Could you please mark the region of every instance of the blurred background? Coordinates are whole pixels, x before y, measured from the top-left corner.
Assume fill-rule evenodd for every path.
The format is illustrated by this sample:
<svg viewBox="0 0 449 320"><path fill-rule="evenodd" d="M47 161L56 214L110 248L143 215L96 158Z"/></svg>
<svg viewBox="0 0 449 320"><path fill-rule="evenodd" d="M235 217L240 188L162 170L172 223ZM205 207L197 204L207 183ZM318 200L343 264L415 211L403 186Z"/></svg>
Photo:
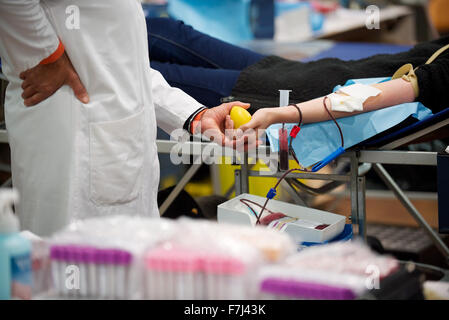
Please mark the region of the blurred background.
<svg viewBox="0 0 449 320"><path fill-rule="evenodd" d="M162 0L142 0L147 16L170 16L184 21L198 30L218 38L232 43L241 45L256 39L268 39L280 42L303 41L317 39L324 39L385 42L399 44L412 44L413 42L429 40L449 31L448 13L449 9L449 2L445 0L315 0L309 1L295 0ZM380 27L375 30L366 28L365 23L373 5L379 9Z"/></svg>

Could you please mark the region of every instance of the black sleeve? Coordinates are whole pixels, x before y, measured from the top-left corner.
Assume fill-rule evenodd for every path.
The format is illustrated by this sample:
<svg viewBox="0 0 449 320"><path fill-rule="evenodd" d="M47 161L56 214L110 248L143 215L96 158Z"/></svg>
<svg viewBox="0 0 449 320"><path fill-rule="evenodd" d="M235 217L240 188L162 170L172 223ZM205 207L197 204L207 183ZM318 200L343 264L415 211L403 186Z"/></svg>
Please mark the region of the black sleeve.
<svg viewBox="0 0 449 320"><path fill-rule="evenodd" d="M449 107L449 52L445 52L430 64L421 66L415 71L418 79L419 95L416 100L420 102L435 113Z"/></svg>
<svg viewBox="0 0 449 320"><path fill-rule="evenodd" d="M198 109L193 113L189 116L189 117L185 122L182 128L190 133L191 133L191 124L195 117L198 113L205 109L207 109L207 107L203 106Z"/></svg>

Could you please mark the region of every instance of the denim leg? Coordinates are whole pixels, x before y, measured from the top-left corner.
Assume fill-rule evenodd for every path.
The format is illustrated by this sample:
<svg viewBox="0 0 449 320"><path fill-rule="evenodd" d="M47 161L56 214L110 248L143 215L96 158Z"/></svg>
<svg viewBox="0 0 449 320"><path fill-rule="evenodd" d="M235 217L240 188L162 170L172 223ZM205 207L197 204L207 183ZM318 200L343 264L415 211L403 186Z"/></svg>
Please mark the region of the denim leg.
<svg viewBox="0 0 449 320"><path fill-rule="evenodd" d="M150 57L152 61L166 62L207 68L236 70L240 71L249 66L261 60L264 56L254 52L225 42L209 36L198 31L180 21L169 18L148 18L147 22Z"/></svg>
<svg viewBox="0 0 449 320"><path fill-rule="evenodd" d="M166 63L162 63L158 61L151 61L150 63L152 68L159 71L171 86L179 88L194 98L199 102L208 107L213 107L221 104L220 99L230 95L240 73L240 71L232 70L215 69L189 66Z"/></svg>

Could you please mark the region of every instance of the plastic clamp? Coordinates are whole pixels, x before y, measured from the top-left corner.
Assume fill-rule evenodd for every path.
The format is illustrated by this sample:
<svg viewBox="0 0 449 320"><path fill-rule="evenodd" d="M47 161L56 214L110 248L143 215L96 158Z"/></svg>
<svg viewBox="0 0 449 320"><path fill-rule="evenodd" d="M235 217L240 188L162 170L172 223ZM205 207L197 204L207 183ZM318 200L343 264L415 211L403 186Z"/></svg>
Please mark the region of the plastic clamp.
<svg viewBox="0 0 449 320"><path fill-rule="evenodd" d="M296 125L291 129L290 133L290 137L295 138L296 138L296 137L300 130L300 127Z"/></svg>
<svg viewBox="0 0 449 320"><path fill-rule="evenodd" d="M345 152L345 149L340 146L338 149L329 155L321 161L317 163L312 167L311 171L314 172L318 171L319 170L328 164L339 156Z"/></svg>
<svg viewBox="0 0 449 320"><path fill-rule="evenodd" d="M267 194L266 198L270 199L270 200L274 198L276 195L276 189L272 188L271 188Z"/></svg>

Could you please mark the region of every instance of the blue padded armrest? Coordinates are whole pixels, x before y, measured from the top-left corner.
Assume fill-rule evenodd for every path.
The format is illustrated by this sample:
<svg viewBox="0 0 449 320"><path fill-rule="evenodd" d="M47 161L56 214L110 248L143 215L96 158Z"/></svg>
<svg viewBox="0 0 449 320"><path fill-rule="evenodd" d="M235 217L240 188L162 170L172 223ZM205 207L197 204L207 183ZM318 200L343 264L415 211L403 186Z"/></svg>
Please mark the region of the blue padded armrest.
<svg viewBox="0 0 449 320"><path fill-rule="evenodd" d="M449 118L449 108L447 108L422 120L418 121L415 119L411 119L405 123L398 126L394 127L379 135L375 136L370 139L363 142L358 146L368 147L372 147L381 146L393 141L411 134L432 125Z"/></svg>

